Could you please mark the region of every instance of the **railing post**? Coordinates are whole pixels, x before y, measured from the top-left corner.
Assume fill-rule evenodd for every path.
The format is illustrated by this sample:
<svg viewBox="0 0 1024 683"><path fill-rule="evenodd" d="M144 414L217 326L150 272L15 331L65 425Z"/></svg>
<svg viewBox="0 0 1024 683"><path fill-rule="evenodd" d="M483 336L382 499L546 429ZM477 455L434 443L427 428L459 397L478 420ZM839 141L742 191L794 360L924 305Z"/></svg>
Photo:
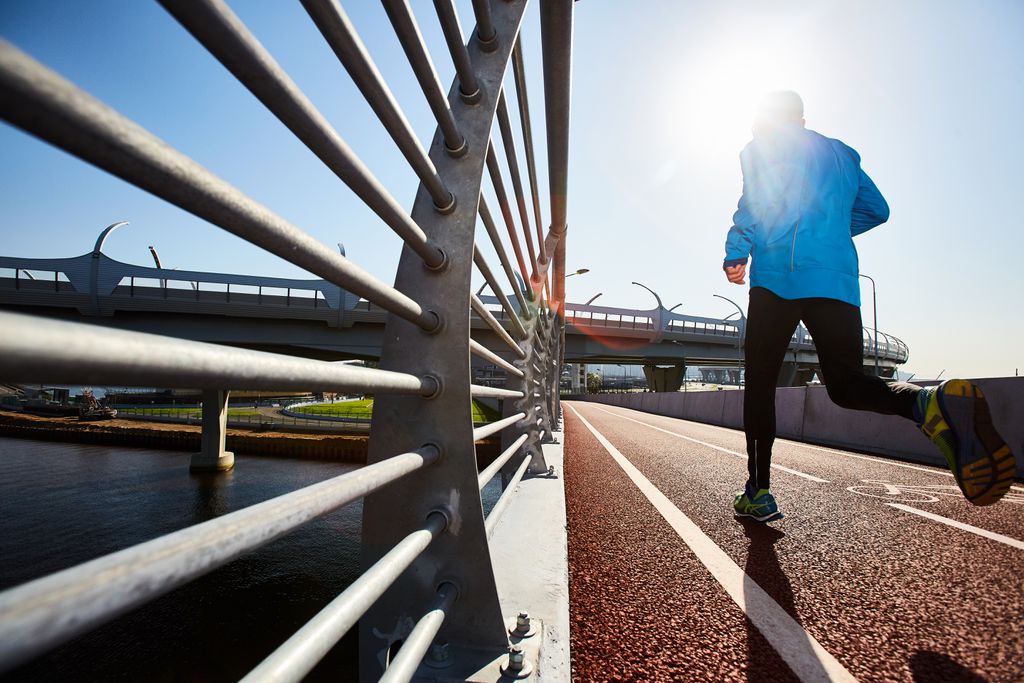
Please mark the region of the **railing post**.
<svg viewBox="0 0 1024 683"><path fill-rule="evenodd" d="M480 502L470 397L469 318L475 226L486 150L503 78L526 3L493 3L492 18L500 43L492 52L483 52L476 38L467 47L483 97L472 105L460 99L457 80L447 96L456 124L469 149L457 159L447 154L443 133L436 132L429 155L446 187L455 195L456 205L452 213L440 214L427 190L421 184L411 216L447 257L441 270L426 269L422 258L407 246L403 250L394 286L440 317L441 328L431 334L394 315L386 323L381 364L391 370L435 376L441 388L433 397L380 396L375 399L368 459L370 464L431 442L442 452L439 461L410 480L401 480L364 500L361 558L364 569L376 562L433 510L439 510L449 517L448 532L441 534L360 620L360 679L374 682L382 675L389 651L408 637L415 622L432 606L441 583L452 583L459 593L438 635L454 651L490 652L497 657L507 646L507 637L493 573Z"/></svg>

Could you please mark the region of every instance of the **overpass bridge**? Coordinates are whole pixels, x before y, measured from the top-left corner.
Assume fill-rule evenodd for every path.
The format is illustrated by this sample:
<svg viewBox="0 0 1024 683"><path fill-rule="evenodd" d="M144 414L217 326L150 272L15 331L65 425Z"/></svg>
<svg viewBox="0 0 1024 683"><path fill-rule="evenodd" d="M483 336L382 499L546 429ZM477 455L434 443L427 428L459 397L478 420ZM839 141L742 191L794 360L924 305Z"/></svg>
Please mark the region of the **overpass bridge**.
<svg viewBox="0 0 1024 683"><path fill-rule="evenodd" d="M100 235L92 252L77 257L46 259L0 256L0 308L102 324L112 327L327 360L380 358L388 311L324 279L289 279L156 268L120 262L101 253L104 240L124 222L109 225ZM743 360L742 340L745 321L685 315L664 309L658 297L656 309L638 309L565 303L565 362L634 364L645 366L653 390L678 390L684 368L690 366L736 368ZM792 337L780 385L798 385L809 381L819 366L813 340L801 324ZM900 339L880 331L877 335L877 365L880 375L888 377L908 359L909 349ZM510 362L515 353L501 348L497 334L477 313L470 315L474 338ZM481 296L481 301L508 333L514 325L496 296ZM864 327L864 363L870 373L876 368L876 338L873 330ZM517 316L523 314L514 294L505 294Z"/></svg>

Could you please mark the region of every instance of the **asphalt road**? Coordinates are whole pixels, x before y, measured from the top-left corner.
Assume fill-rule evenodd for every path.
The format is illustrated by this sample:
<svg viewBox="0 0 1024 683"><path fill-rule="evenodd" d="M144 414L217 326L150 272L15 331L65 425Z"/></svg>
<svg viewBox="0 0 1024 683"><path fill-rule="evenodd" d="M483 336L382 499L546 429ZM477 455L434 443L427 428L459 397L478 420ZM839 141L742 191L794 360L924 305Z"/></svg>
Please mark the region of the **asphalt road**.
<svg viewBox="0 0 1024 683"><path fill-rule="evenodd" d="M568 510L573 672L578 681L894 681L937 682L1024 681L1024 486L1015 485L1001 504L979 509L964 501L949 473L930 467L780 440L774 448L772 489L786 518L766 525L736 520L730 502L746 478L745 442L741 432L599 404L565 401L565 478Z"/></svg>

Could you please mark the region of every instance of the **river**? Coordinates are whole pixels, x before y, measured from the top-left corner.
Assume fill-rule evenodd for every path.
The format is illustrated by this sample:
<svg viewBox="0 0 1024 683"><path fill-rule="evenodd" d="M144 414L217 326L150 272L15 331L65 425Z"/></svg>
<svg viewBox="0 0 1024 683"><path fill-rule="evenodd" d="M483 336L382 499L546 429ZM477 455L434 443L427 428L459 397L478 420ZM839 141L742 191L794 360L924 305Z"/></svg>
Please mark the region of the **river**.
<svg viewBox="0 0 1024 683"><path fill-rule="evenodd" d="M188 453L43 442L0 437L0 590L355 469L351 464L236 455L235 470L221 475L189 475ZM4 681L132 680L161 681L235 681L243 676L356 578L362 506L358 502L304 525L298 530L8 673ZM357 670L355 628L308 677L309 681L354 679ZM485 491L486 507L490 508L497 493L491 486Z"/></svg>

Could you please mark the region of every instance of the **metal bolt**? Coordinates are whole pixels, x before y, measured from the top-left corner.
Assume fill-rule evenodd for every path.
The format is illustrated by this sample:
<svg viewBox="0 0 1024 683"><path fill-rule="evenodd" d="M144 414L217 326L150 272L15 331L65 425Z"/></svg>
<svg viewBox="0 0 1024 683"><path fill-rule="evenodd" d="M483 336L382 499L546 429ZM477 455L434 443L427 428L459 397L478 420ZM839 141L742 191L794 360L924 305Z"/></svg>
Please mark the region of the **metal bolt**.
<svg viewBox="0 0 1024 683"><path fill-rule="evenodd" d="M516 628L516 632L521 633L527 633L530 629L530 618L528 612L519 612L517 616Z"/></svg>
<svg viewBox="0 0 1024 683"><path fill-rule="evenodd" d="M525 667L525 656L521 647L519 646L511 646L509 649L509 657L508 670L519 672Z"/></svg>

